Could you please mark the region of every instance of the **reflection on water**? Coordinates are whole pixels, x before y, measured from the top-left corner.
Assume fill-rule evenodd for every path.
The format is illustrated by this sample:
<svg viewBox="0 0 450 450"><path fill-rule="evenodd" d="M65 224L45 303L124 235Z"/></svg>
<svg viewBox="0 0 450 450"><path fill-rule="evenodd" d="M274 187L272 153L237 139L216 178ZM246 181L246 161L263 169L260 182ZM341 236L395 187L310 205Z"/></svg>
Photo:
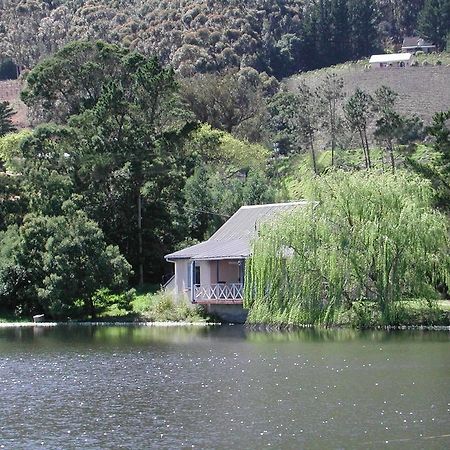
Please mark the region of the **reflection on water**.
<svg viewBox="0 0 450 450"><path fill-rule="evenodd" d="M450 448L449 332L359 332L352 330L303 330L292 332L265 332L253 331L240 326L175 328L62 326L55 328L22 328L0 329L0 444L7 448L183 448L293 448Z"/></svg>

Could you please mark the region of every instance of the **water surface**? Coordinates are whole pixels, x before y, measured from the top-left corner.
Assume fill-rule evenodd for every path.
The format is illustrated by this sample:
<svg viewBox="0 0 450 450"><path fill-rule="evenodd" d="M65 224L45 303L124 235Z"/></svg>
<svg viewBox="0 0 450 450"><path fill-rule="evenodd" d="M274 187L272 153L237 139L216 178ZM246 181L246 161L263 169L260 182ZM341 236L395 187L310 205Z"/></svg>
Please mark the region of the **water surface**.
<svg viewBox="0 0 450 450"><path fill-rule="evenodd" d="M103 327L62 326L50 329L0 329L0 448L162 448L259 449L269 447L281 449L370 448L450 448L450 341L448 332L358 332L347 330L270 333L251 331L239 326L191 328Z"/></svg>

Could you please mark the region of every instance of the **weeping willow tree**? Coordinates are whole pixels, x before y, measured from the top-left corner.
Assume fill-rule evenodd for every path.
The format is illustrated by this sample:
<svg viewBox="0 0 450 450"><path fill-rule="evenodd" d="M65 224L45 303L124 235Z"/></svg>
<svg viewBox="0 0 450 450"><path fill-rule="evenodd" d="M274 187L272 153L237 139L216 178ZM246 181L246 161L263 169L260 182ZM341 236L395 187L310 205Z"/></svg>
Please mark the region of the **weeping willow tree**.
<svg viewBox="0 0 450 450"><path fill-rule="evenodd" d="M391 321L398 301L413 298L435 299L438 295L437 286L449 286L449 232L447 218L431 208L433 192L428 182L405 173L396 175L368 173L348 174L341 171L312 180L304 186L306 198L311 200L309 206L297 209L274 222L261 227L258 238L253 242L252 255L247 266L244 306L249 309L249 323L302 324L332 324L337 312L358 300L369 300L377 303L385 324Z"/></svg>

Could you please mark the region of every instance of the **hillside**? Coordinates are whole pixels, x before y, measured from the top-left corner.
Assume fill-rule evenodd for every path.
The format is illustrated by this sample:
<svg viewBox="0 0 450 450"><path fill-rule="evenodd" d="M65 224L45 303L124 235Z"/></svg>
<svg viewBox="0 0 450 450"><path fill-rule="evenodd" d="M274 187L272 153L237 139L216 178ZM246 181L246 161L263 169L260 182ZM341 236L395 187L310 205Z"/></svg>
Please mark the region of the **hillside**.
<svg viewBox="0 0 450 450"><path fill-rule="evenodd" d="M7 81L0 81L0 101L5 101L9 102L16 113L12 118L14 125L18 128L25 128L29 125L27 117L27 108L25 104L20 100L20 92L22 88L22 83L18 80L9 80Z"/></svg>
<svg viewBox="0 0 450 450"><path fill-rule="evenodd" d="M290 90L294 90L301 80L305 80L309 85L316 86L321 83L328 73L335 72L343 78L345 92L351 95L357 87L372 93L382 85L386 85L399 94L397 110L403 114L410 115L417 114L425 123L429 123L434 113L450 109L450 66L423 66L400 69L393 68L389 69L374 69L368 68L363 64L348 64L331 68L314 71L292 77L285 81Z"/></svg>
<svg viewBox="0 0 450 450"><path fill-rule="evenodd" d="M415 32L420 24L420 15L426 5L426 0L324 0L317 2L309 0L167 0L16 0L0 2L0 59L10 57L19 65L29 68L70 41L83 39L94 40L99 39L129 47L148 55L156 54L164 64L170 63L182 75L222 70L232 67L252 67L281 79L300 70L309 70L367 56L380 49L398 47L404 36ZM446 36L448 25L443 23L441 35Z"/></svg>

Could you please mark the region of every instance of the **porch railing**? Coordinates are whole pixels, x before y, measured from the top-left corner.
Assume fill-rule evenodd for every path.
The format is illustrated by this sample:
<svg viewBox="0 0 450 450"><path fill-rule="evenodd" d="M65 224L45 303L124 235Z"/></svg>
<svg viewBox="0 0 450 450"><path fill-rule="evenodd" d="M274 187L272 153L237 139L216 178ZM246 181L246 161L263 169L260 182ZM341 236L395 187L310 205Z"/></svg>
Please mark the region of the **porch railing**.
<svg viewBox="0 0 450 450"><path fill-rule="evenodd" d="M243 283L233 283L229 284L194 285L193 300L196 303L242 303L243 299Z"/></svg>

